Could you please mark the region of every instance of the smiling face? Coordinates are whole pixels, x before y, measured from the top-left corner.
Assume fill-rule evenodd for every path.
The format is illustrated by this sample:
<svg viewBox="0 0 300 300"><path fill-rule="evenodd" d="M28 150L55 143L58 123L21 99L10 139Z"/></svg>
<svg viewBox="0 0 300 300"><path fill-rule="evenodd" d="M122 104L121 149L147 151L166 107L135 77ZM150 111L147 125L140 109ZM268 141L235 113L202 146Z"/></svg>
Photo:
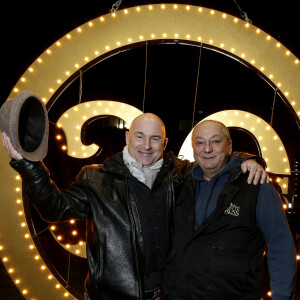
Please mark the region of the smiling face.
<svg viewBox="0 0 300 300"><path fill-rule="evenodd" d="M204 121L197 125L193 131L192 140L192 144L194 153L194 157L196 161L203 171L205 179L209 180L218 173L225 167L232 152L232 142L227 128L222 123L214 121Z"/></svg>
<svg viewBox="0 0 300 300"><path fill-rule="evenodd" d="M128 147L129 154L140 163L144 166L149 167L155 164L158 160L162 158L163 152L166 147L168 139L166 138L165 127L163 123L160 118L153 114L145 113L134 120L131 125L129 132L126 132L126 143Z"/></svg>

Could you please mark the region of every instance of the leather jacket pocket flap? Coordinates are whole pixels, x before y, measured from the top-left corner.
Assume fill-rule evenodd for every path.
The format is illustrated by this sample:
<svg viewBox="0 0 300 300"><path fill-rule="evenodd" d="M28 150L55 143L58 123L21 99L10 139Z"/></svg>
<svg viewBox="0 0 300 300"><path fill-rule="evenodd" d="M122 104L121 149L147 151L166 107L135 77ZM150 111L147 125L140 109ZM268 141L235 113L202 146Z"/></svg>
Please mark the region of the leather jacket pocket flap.
<svg viewBox="0 0 300 300"><path fill-rule="evenodd" d="M217 272L241 272L243 273L249 271L249 265L247 260L243 259L239 259L231 257L225 256L213 256L212 259L212 269Z"/></svg>

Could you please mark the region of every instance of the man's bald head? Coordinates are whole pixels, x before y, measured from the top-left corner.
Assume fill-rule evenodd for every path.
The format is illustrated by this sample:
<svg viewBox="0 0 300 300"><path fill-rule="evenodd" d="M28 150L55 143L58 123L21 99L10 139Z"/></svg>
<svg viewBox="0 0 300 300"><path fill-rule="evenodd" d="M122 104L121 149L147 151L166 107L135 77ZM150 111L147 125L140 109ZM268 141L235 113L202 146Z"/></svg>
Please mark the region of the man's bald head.
<svg viewBox="0 0 300 300"><path fill-rule="evenodd" d="M162 158L163 152L167 144L166 132L164 123L157 115L150 113L144 113L134 119L130 127L129 132L126 132L126 141L128 148L129 154L139 162L143 165L149 167L156 163L160 159Z"/></svg>

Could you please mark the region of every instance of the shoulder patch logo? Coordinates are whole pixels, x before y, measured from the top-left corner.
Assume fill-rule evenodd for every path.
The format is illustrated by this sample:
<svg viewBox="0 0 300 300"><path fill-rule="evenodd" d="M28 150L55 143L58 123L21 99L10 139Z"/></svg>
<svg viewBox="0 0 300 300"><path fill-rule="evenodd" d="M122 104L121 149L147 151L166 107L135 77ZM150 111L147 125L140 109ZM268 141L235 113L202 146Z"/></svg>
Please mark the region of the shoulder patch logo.
<svg viewBox="0 0 300 300"><path fill-rule="evenodd" d="M240 207L235 205L232 203L231 202L229 206L228 206L224 212L224 214L232 215L233 216L238 217L240 212Z"/></svg>

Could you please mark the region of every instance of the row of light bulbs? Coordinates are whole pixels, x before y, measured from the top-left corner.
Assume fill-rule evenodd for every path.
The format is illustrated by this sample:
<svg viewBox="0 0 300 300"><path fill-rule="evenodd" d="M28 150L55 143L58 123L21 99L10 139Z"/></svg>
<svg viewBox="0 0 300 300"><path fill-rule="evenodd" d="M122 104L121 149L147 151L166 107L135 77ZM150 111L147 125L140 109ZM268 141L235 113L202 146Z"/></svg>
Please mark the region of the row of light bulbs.
<svg viewBox="0 0 300 300"><path fill-rule="evenodd" d="M192 38L190 34L186 34L185 36L181 36L177 33L170 34L162 33L159 35L152 33L149 38L151 39L164 38L176 38L190 39ZM146 38L142 35L140 35L134 39L131 37L128 38L126 44L138 41L142 41ZM273 81L275 76L272 74L267 75L265 67L263 66L257 68ZM197 9L201 14L204 10L200 7L195 7L187 5L185 8L188 11L192 9ZM53 54L54 49L48 49L44 52L49 55ZM51 94L55 93L56 88L51 87L47 90ZM117 13L123 13L128 16L130 10L126 9ZM87 55L83 58L84 64L91 60ZM57 79L55 83L59 85L63 83L64 79ZM134 11L139 12L146 8L142 7L136 7ZM104 50L102 51L106 52L111 50L111 46L106 45ZM232 47L229 47L227 50L235 54L236 50ZM82 66L78 63L74 63L74 69L78 69ZM55 45L58 47L61 47L63 42L58 40ZM79 33L84 33L82 27L78 27L76 31ZM66 76L70 76L73 72L68 70L64 72ZM179 9L184 6L176 5L176 4L172 6L175 9ZM163 4L159 6L161 9L165 9L169 6ZM94 26L93 22L87 22L88 26L91 28ZM273 39L271 36L267 35L265 40L269 41ZM23 76L20 80L23 83L27 81L26 77ZM240 57L244 59L246 58L246 54L241 52ZM96 57L100 55L100 51L96 50L94 53ZM289 56L292 53L289 50L285 51L285 55ZM153 10L155 6L149 5L147 10ZM278 82L276 84L278 88L282 88L282 83ZM17 94L20 90L17 86L13 89ZM100 22L105 22L105 17L99 17ZM209 39L208 42L209 44L213 45L214 43L213 39ZM299 59L295 59L293 64L298 65L299 63ZM238 23L240 19L232 17L234 22ZM66 37L69 41L72 37L71 34L67 34ZM280 49L281 43L276 42L275 46ZM219 47L224 49L226 44L220 43ZM38 63L42 63L43 60L40 56L37 60ZM244 27L248 28L252 25L246 22ZM284 94L287 98L289 96L289 92L285 90ZM296 101L292 100L290 105L295 106L296 105ZM202 41L204 37L198 36L197 39L198 41ZM215 15L215 10L210 10L210 15ZM109 15L114 18L117 16L116 12ZM121 42L116 40L116 46L121 46ZM251 59L251 64L255 65L256 63L255 59ZM261 29L255 29L257 34L261 33ZM28 72L34 72L34 68L30 67ZM227 18L227 14L222 14L222 18L225 19ZM47 101L47 97L43 97L43 101ZM296 113L300 116L300 110Z"/></svg>
<svg viewBox="0 0 300 300"><path fill-rule="evenodd" d="M10 258L9 255L2 255L2 260L5 265L8 272L12 278L16 286L17 286L24 297L28 298L30 294L30 289L26 287L21 287L23 280L17 274L17 267L9 266L10 262ZM22 218L19 226L26 230L24 237L27 240L29 240L31 236L28 229L26 221L24 217L24 209L17 209L17 215ZM48 271L46 276L48 280L55 280L54 287L58 289L62 288L61 284L56 280L52 274L48 269L45 264L41 263L40 266L40 270L43 272ZM40 261L41 258L37 251L33 251L33 261ZM32 251L36 249L31 239L31 243L27 244L28 250ZM63 299L64 298L71 296L67 291L62 292ZM16 202L18 206L22 204L22 201L20 197L17 197ZM17 183L17 187L15 187L15 190L18 194L21 193L21 189ZM5 247L2 245L0 245L0 251L3 252L5 251ZM20 176L18 174L15 178L17 182L21 180ZM30 300L38 300L35 298L30 298Z"/></svg>

